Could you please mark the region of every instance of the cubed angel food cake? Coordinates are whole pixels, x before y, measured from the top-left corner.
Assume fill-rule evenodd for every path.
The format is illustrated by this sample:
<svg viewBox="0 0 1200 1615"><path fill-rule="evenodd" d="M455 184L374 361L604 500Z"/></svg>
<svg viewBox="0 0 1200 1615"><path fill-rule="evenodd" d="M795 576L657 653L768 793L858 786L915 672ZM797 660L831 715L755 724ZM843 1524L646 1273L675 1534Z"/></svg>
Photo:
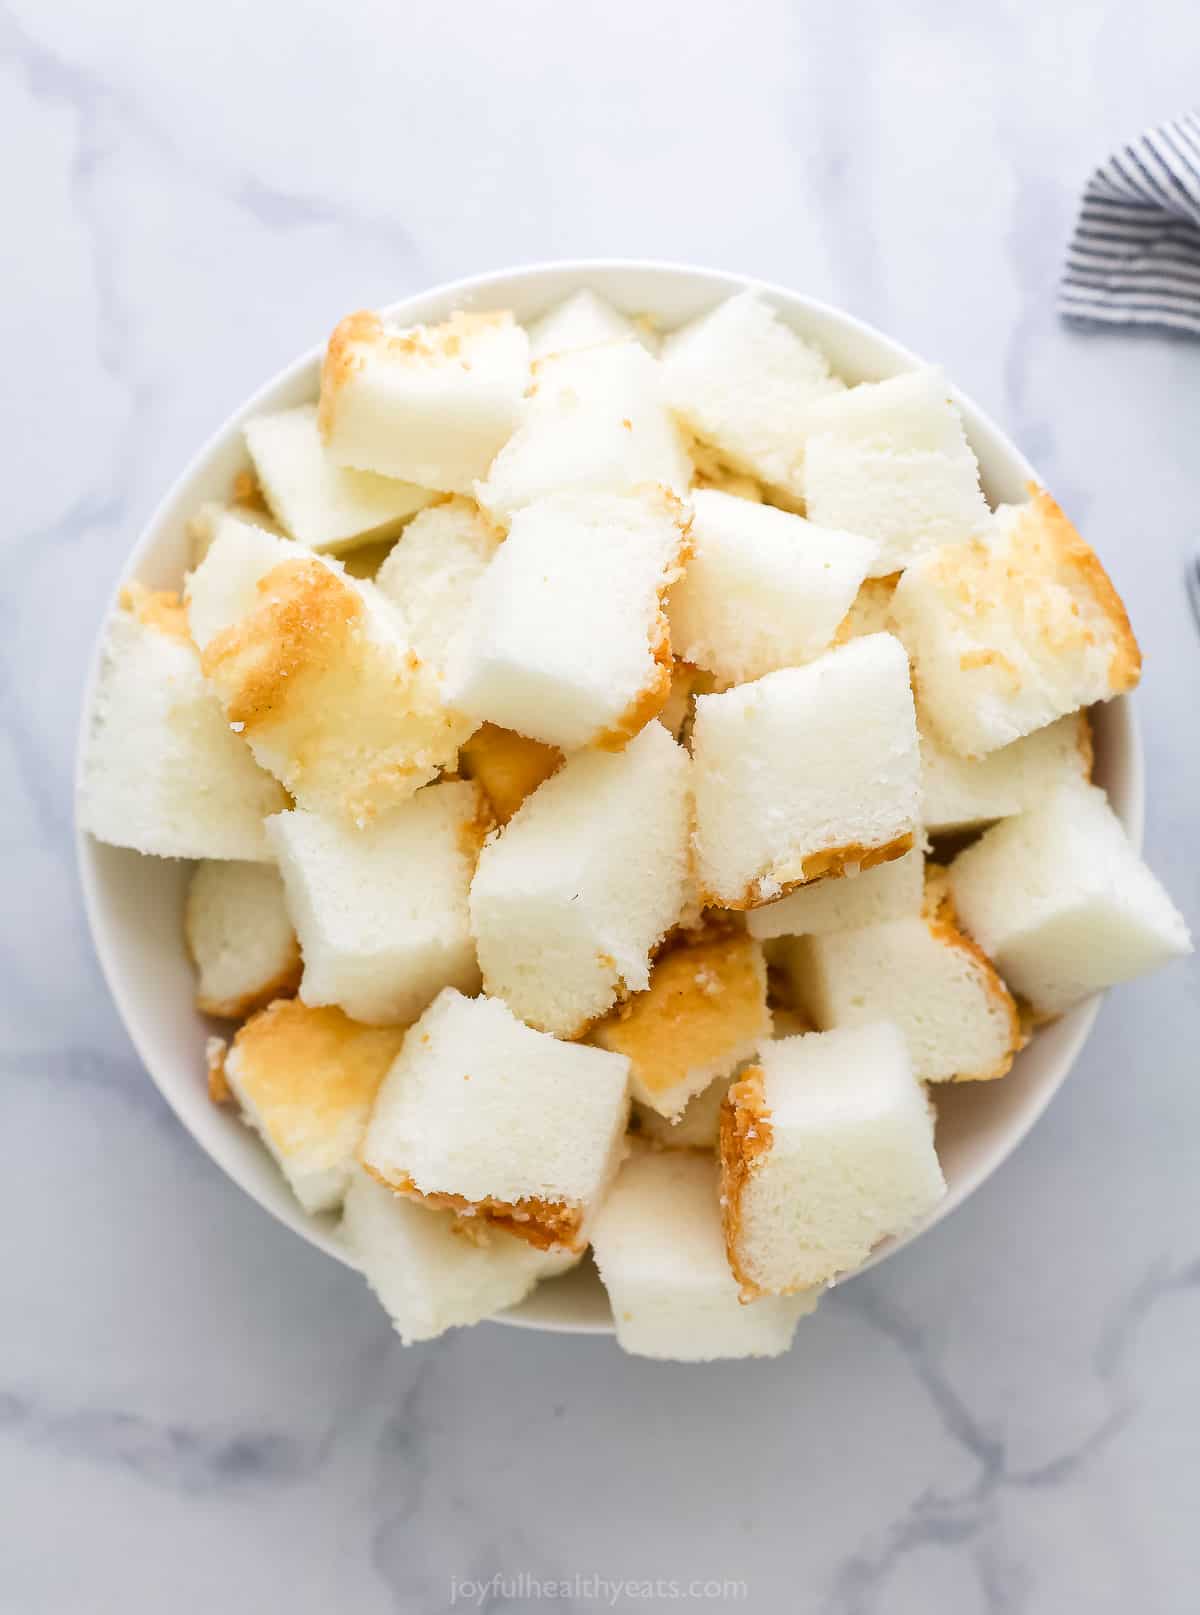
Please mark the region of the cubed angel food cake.
<svg viewBox="0 0 1200 1615"><path fill-rule="evenodd" d="M622 1157L628 1110L628 1061L624 1056L581 1044L563 1042L523 1025L498 998L469 998L447 987L412 1028L378 1098L362 1149L363 1166L378 1181L429 1206L481 1218L540 1248L583 1249L587 1221L600 1202Z"/></svg>
<svg viewBox="0 0 1200 1615"><path fill-rule="evenodd" d="M672 667L670 632L665 606L667 591L681 574L690 553L690 515L677 498L663 488L650 486L628 493L577 491L549 495L521 508L513 517L508 536L477 588L445 691L447 701L460 711L566 751L592 746L618 750L662 709L669 693Z"/></svg>
<svg viewBox="0 0 1200 1615"><path fill-rule="evenodd" d="M437 678L409 645L401 615L373 583L352 579L338 563L231 514L223 519L204 559L188 579L185 596L189 632L200 652L201 672L222 705L231 730L240 735L258 763L277 777L301 807L363 825L405 799L451 764L474 725L445 707Z"/></svg>
<svg viewBox="0 0 1200 1615"><path fill-rule="evenodd" d="M782 669L753 682L698 698L691 738L696 809L695 845L699 883L706 902L732 909L751 909L815 880L870 868L909 852L919 828L919 752L907 657L895 637L880 634L850 641L802 667Z"/></svg>
<svg viewBox="0 0 1200 1615"><path fill-rule="evenodd" d="M1040 1022L1191 948L1187 928L1091 775L1095 705L1133 687L1141 657L1122 604L1098 559L1047 493L992 509L955 394L928 366L880 380L839 375L814 326L748 289L663 332L586 288L541 311L526 331L510 311L474 307L419 326L360 312L332 333L316 398L299 392L247 419L241 467L186 523L191 566L176 592L128 584L109 622L80 770L79 823L99 839L162 859L191 860L175 884L199 1015L213 1017L195 1081L257 1133L305 1213L341 1217L341 1238L406 1345L494 1315L593 1255L625 1351L690 1362L781 1354L822 1290L936 1214L946 1187L935 1138L934 1084L1001 1081Z"/></svg>
<svg viewBox="0 0 1200 1615"><path fill-rule="evenodd" d="M457 312L440 324L399 328L372 311L349 315L332 334L322 369L318 424L330 458L339 466L398 479L437 491L470 494L519 423L529 376L528 337L509 312Z"/></svg>

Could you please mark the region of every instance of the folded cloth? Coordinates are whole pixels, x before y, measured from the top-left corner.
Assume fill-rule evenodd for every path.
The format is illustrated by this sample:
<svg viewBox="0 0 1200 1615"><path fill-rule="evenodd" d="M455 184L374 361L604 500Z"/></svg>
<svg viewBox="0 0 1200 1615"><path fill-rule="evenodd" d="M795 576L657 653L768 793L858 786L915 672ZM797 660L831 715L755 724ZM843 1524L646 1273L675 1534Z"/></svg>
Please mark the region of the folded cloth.
<svg viewBox="0 0 1200 1615"><path fill-rule="evenodd" d="M1193 112L1149 130L1118 150L1093 173L1085 191L1060 286L1059 311L1070 320L1117 325L1158 326L1200 335L1200 114Z"/></svg>

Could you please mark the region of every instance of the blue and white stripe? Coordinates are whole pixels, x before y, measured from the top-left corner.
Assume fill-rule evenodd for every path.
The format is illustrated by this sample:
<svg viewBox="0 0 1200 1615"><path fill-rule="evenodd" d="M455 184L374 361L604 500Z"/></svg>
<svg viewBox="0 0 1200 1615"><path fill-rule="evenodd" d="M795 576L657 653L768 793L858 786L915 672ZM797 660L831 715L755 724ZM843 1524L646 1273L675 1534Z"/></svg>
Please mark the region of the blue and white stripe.
<svg viewBox="0 0 1200 1615"><path fill-rule="evenodd" d="M1060 288L1059 309L1069 319L1109 324L1165 327L1200 335L1200 114L1191 113L1144 133L1117 152L1095 172L1087 186L1070 246Z"/></svg>

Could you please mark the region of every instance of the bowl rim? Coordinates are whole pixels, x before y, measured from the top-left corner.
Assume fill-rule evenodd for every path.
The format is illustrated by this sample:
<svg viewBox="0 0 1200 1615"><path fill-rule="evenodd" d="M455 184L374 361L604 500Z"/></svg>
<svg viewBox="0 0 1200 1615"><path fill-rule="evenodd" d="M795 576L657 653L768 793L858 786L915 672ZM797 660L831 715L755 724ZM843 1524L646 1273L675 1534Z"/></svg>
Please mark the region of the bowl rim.
<svg viewBox="0 0 1200 1615"><path fill-rule="evenodd" d="M124 1028L151 1081L197 1146L247 1195L283 1225L346 1266L354 1265L333 1230L301 1209L273 1201L229 1160L221 1158L200 1135L169 1083L160 1080L116 960L97 870L97 845L79 823L78 806L84 754L100 669L106 624L126 580L137 575L139 564L157 547L172 512L190 486L251 415L320 364L325 343L317 343L279 369L219 422L172 480L120 562L97 627L81 698L73 776L75 859L93 949ZM705 281L717 297L752 290L786 313L801 311L833 322L887 354L898 368L913 368L930 362L860 317L779 283L723 269L662 259L596 257L541 260L483 271L426 287L381 307L384 317L419 321L421 305L453 299L467 301L498 286L555 278L575 281L574 291L585 288L591 278L623 273ZM1059 1073L1027 1101L994 1148L957 1178L932 1215L900 1237L886 1242L861 1266L834 1283L845 1284L907 1246L954 1211L1018 1149L1064 1083L1092 1029L1103 995L1097 995L1068 1012L1071 1033L1059 1055ZM1123 783L1124 808L1117 811L1133 844L1140 852L1144 834L1145 758L1135 705L1128 694L1105 704L1123 728L1130 773ZM612 1334L612 1321L540 1315L526 1302L521 1310L498 1314L494 1322L566 1334ZM995 419L951 382L949 388L965 412L988 429L1026 481L1041 481L1031 463Z"/></svg>

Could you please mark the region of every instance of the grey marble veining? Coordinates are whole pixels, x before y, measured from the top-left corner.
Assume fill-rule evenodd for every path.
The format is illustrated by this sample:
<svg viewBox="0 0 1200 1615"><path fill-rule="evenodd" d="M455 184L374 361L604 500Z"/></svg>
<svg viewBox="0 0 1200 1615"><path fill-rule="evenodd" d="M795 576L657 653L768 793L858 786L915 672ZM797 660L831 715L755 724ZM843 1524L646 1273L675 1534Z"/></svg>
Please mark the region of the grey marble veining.
<svg viewBox="0 0 1200 1615"><path fill-rule="evenodd" d="M3 309L6 566L0 591L0 869L7 921L0 935L0 1206L6 1231L0 1338L0 1609L5 1615L436 1612L453 1607L454 1581L697 1578L744 1580L742 1608L856 1615L1189 1615L1200 1603L1193 1514L1200 1478L1195 1362L1200 1306L1198 972L1187 964L1113 994L1072 1079L1019 1154L948 1223L820 1308L783 1362L676 1369L622 1358L607 1340L544 1337L491 1325L405 1353L355 1279L271 1223L196 1152L143 1075L107 998L86 937L70 847L70 781L80 685L100 607L123 556L168 480L232 406L343 313L455 275L537 257L602 254L688 259L784 281L850 308L936 360L1008 427L1091 534L1125 594L1148 656L1140 707L1149 773L1147 852L1196 927L1200 749L1193 744L1200 655L1181 588L1182 559L1197 535L1200 344L1064 330L1052 315L1053 282L1081 181L1118 138L1195 102L1200 13L1180 0L1140 9L1112 0L799 4L566 7L541 0L461 7L188 4L22 0L0 12L0 119L9 189ZM517 1593L484 1607L588 1610L595 1599Z"/></svg>

